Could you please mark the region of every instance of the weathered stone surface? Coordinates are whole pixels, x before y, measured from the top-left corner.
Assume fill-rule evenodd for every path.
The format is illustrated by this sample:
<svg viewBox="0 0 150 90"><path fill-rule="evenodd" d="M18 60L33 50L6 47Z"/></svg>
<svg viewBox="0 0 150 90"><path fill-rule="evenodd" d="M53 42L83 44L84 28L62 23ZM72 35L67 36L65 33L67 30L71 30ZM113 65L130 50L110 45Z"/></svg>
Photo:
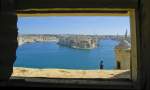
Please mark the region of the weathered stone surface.
<svg viewBox="0 0 150 90"><path fill-rule="evenodd" d="M0 14L0 80L8 80L12 73L13 69L13 64L16 58L16 54L17 42L17 16L15 11L14 0L0 0L0 7L1 5Z"/></svg>

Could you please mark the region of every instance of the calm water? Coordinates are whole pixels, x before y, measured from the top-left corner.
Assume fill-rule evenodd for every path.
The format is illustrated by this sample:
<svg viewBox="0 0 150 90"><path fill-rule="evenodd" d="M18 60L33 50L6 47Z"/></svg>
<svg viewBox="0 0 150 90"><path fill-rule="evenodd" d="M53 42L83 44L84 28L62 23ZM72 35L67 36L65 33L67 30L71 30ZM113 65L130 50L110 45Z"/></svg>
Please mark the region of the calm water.
<svg viewBox="0 0 150 90"><path fill-rule="evenodd" d="M41 42L35 43L25 44L21 46L17 49L17 58L15 63L14 66L20 67L39 68L54 68L73 69L99 69L99 64L102 59L104 62L104 68L107 69L112 69L116 67L115 59L115 55L114 48L118 43L118 42L111 40L102 40L98 43L100 43L100 46L94 49L90 50L82 50L76 49L60 46L55 42Z"/></svg>

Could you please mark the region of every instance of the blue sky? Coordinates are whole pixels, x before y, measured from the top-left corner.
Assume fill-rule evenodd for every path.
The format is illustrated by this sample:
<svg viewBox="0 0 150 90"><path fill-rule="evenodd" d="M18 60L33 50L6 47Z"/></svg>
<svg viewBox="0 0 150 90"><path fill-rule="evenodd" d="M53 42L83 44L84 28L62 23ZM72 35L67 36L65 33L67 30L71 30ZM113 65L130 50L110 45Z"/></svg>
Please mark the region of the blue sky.
<svg viewBox="0 0 150 90"><path fill-rule="evenodd" d="M18 20L18 24L19 34L79 34L102 35L116 35L116 34L120 35L124 35L127 28L128 32L129 35L130 31L130 25L129 16L47 16L45 17L19 17Z"/></svg>

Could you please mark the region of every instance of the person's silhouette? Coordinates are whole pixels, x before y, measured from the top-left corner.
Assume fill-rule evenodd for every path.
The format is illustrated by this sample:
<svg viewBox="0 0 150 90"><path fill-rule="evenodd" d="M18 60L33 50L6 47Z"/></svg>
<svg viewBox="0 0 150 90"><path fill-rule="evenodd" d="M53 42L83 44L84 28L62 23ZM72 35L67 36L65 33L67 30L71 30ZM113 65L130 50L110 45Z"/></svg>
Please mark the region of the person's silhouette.
<svg viewBox="0 0 150 90"><path fill-rule="evenodd" d="M103 69L104 67L102 59L100 62L100 69Z"/></svg>

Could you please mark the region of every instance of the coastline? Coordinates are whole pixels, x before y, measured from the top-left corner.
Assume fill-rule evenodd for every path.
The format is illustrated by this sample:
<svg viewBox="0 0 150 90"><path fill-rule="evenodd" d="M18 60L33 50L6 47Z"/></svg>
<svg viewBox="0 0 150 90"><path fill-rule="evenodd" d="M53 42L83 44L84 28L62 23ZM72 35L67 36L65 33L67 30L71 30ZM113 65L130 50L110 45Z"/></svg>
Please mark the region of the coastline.
<svg viewBox="0 0 150 90"><path fill-rule="evenodd" d="M71 48L84 50L90 50L95 48L97 47L86 48L82 48L74 46L71 46Z"/></svg>
<svg viewBox="0 0 150 90"><path fill-rule="evenodd" d="M108 78L112 79L117 78L121 78L130 79L130 74L129 70L84 70L68 69L52 69L46 68L48 69L31 68L19 67L15 67L13 68L13 72L12 76L27 77L40 77L55 78Z"/></svg>
<svg viewBox="0 0 150 90"><path fill-rule="evenodd" d="M24 42L17 44L20 46L26 44L34 43L43 42L58 42L60 40L50 40L48 41L36 41L28 42Z"/></svg>

